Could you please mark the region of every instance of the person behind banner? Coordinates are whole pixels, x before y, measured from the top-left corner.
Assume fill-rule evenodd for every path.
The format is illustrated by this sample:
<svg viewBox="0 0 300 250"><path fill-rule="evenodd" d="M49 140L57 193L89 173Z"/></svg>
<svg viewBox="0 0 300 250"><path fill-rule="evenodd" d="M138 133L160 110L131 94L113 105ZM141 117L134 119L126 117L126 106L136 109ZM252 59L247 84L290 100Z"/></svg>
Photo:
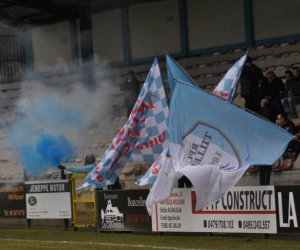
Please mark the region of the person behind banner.
<svg viewBox="0 0 300 250"><path fill-rule="evenodd" d="M257 94L259 90L259 85L262 84L263 80L263 74L261 69L252 62L252 58L251 57L247 57L241 76L240 82L241 86L241 95L245 100L245 107L250 110L254 112L259 112L260 106L260 99Z"/></svg>
<svg viewBox="0 0 300 250"><path fill-rule="evenodd" d="M297 82L295 77L294 77L292 72L288 69L285 73L286 80L285 83L285 90L284 97L281 101L282 104L285 112L289 114L289 118L293 119L298 117L296 107L296 105L300 104L300 83L299 81Z"/></svg>
<svg viewBox="0 0 300 250"><path fill-rule="evenodd" d="M261 95L261 106L259 113L260 115L274 123L276 122L277 112L270 104L268 99L264 98L266 96L266 91L267 93L266 87L267 89L268 82L266 77L264 77L263 84L260 85L259 94L260 97ZM262 101L263 99L265 100L263 101Z"/></svg>
<svg viewBox="0 0 300 250"><path fill-rule="evenodd" d="M268 82L266 89L266 95L261 101L262 106L265 105L269 105L272 110L278 114L278 113L283 112L283 107L281 103L282 95L284 93L285 89L284 85L282 81L279 77L277 77L273 71L268 71L266 75Z"/></svg>
<svg viewBox="0 0 300 250"><path fill-rule="evenodd" d="M300 82L300 71L299 67L295 66L292 68L294 78L297 83Z"/></svg>
<svg viewBox="0 0 300 250"><path fill-rule="evenodd" d="M292 121L288 119L288 116L286 112L282 112L277 115L276 124L278 125L290 133L294 135L294 140L293 140L289 143L287 148L283 155L283 159L285 160L290 159L294 162L297 158L299 154L300 150L300 144L298 140L299 137L300 139L300 135L296 126ZM262 166L258 166L259 174L259 181L260 185L270 185L270 180L272 169L272 165L260 165ZM274 120L272 120L262 114L264 117L272 121Z"/></svg>
<svg viewBox="0 0 300 250"><path fill-rule="evenodd" d="M60 164L58 166L59 169L61 169L76 173L88 173L92 171L95 167L96 166L95 162L95 158L94 154L87 154L85 158L84 166L80 167L66 166L64 166Z"/></svg>
<svg viewBox="0 0 300 250"><path fill-rule="evenodd" d="M124 100L127 110L127 117L129 117L132 110L139 95L140 89L140 83L136 77L134 71L130 70L127 74L127 80L124 82L120 84L120 88L123 92L124 90Z"/></svg>
<svg viewBox="0 0 300 250"><path fill-rule="evenodd" d="M86 154L84 166L80 167L66 166L64 166L60 164L58 166L59 169L61 169L76 173L89 173L96 167L95 160L96 160L94 154L91 153L87 155ZM110 190L122 189L121 185L119 181L119 177L118 177L114 184L106 186Z"/></svg>
<svg viewBox="0 0 300 250"><path fill-rule="evenodd" d="M291 134L295 136L298 132L298 130L296 126L288 117L287 113L283 112L280 112L277 117L276 124L278 125L287 131ZM288 145L285 152L284 151L283 158L286 159L290 158L294 161L296 161L300 151L300 146L298 140L292 140Z"/></svg>
<svg viewBox="0 0 300 250"><path fill-rule="evenodd" d="M270 179L272 171L272 165L262 165L258 166L252 165L258 168L259 174L259 184L262 185L270 185ZM277 114L273 108L269 105L268 106L268 102L261 102L261 106L260 115L270 121L274 123L275 123L277 115ZM261 94L264 95L265 88L264 90L263 86L260 90L261 90Z"/></svg>

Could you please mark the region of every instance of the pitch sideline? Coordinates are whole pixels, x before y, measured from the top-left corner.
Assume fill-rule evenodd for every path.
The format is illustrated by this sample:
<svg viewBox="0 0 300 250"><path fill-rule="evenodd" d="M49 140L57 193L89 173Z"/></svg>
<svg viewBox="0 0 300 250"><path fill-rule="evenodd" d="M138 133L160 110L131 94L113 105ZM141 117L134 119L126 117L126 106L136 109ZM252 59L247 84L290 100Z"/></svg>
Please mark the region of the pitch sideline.
<svg viewBox="0 0 300 250"><path fill-rule="evenodd" d="M210 250L208 249L191 248L187 248L167 247L154 246L144 245L134 245L126 244L106 243L88 242L84 242L64 241L57 241L37 240L31 240L21 239L23 240L15 239L0 239L0 241L2 240L6 241L23 242L30 242L49 243L68 244L83 244L90 245L109 246L127 247L138 248L150 248L154 249L171 250Z"/></svg>

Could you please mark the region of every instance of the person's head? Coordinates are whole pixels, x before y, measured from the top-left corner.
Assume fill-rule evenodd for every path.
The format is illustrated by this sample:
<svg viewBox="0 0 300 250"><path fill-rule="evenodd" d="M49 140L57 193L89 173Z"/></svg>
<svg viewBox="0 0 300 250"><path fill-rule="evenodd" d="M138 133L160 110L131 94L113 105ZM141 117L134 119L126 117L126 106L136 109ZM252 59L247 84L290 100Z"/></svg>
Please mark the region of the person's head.
<svg viewBox="0 0 300 250"><path fill-rule="evenodd" d="M284 123L288 118L287 114L288 113L282 112L278 114L277 117L276 123L279 125L285 124Z"/></svg>
<svg viewBox="0 0 300 250"><path fill-rule="evenodd" d="M300 73L299 67L293 67L292 71L293 69L293 74L295 77L299 77Z"/></svg>
<svg viewBox="0 0 300 250"><path fill-rule="evenodd" d="M91 154L87 154L85 158L85 163L84 164L85 166L88 165L95 163L95 158L94 154L90 153Z"/></svg>
<svg viewBox="0 0 300 250"><path fill-rule="evenodd" d="M274 72L272 71L268 71L266 75L267 80L270 82L272 82L275 78L276 76Z"/></svg>
<svg viewBox="0 0 300 250"><path fill-rule="evenodd" d="M128 70L127 77L128 80L132 80L134 77L135 76L134 71L130 70L129 72Z"/></svg>
<svg viewBox="0 0 300 250"><path fill-rule="evenodd" d="M246 59L245 63L247 67L251 67L252 65L252 58L248 56Z"/></svg>
<svg viewBox="0 0 300 250"><path fill-rule="evenodd" d="M293 74L290 70L286 70L285 72L285 76L286 80L291 80L293 78Z"/></svg>

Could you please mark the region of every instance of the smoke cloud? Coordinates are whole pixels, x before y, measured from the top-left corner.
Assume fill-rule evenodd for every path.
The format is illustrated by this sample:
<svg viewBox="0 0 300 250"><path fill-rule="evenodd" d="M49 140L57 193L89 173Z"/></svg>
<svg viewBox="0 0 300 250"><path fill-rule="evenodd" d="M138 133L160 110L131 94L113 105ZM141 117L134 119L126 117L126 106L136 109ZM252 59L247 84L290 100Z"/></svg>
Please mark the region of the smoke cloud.
<svg viewBox="0 0 300 250"><path fill-rule="evenodd" d="M109 81L104 81L98 82L94 91L90 91L81 82L73 82L69 79L72 75L68 74L65 76L59 76L59 85L50 85L43 79L23 82L19 97L16 102L18 115L15 120L11 125L10 131L7 137L9 145L17 152L17 156L27 173L32 174L38 174L56 166L65 159L74 158L78 155L78 148L85 144L91 144L97 142L97 137L94 142L88 140L85 135L88 130L93 129L101 130L101 128L108 128L113 113L112 108L112 94L119 92L118 88L111 85Z"/></svg>
<svg viewBox="0 0 300 250"><path fill-rule="evenodd" d="M64 32L64 22L59 30L56 24L50 26L45 29L37 27L33 36L33 45L35 58L34 63L35 72L31 75L25 76L20 85L20 89L16 90L16 95L13 100L9 95L9 109L14 109L0 116L0 127L5 128L9 124L9 132L0 134L0 138L5 138L6 142L13 152L10 160L14 162L19 161L28 174L38 174L56 166L66 159L86 156L78 150L86 144L100 143L101 136L90 139L86 138L87 131L91 129L101 130L103 128L107 130L111 124L111 118L117 114L113 111L113 106L120 105L123 98L118 86L119 77L110 78L106 78L108 70L102 65L106 64L98 58L95 59L97 64L101 62L102 68L95 69L96 86L92 91L87 88L81 80L81 70L87 67L80 60L80 67L75 68L70 62L66 63L62 58L70 48L68 32ZM32 79L32 75L43 70L51 70L52 76ZM30 30L31 28L28 24L23 30ZM118 70L115 69L113 75L118 76Z"/></svg>

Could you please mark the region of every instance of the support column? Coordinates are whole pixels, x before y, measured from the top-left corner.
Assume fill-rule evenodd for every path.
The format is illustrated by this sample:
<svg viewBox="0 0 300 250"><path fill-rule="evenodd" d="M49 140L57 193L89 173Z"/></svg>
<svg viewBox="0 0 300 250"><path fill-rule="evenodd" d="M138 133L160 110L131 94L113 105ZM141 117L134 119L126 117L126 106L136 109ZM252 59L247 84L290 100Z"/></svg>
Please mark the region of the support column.
<svg viewBox="0 0 300 250"><path fill-rule="evenodd" d="M132 63L131 52L131 47L130 32L129 21L129 17L128 8L124 8L122 9L121 10L122 24L122 28L123 46L123 51L125 64L129 65Z"/></svg>
<svg viewBox="0 0 300 250"><path fill-rule="evenodd" d="M22 52L23 50L22 57L22 61L23 61L25 65L23 65L26 77L30 77L32 75L34 68L33 46L32 39L32 31L30 27L29 26L25 26L24 31L22 34Z"/></svg>
<svg viewBox="0 0 300 250"><path fill-rule="evenodd" d="M180 31L181 49L181 54L186 57L187 56L189 56L189 38L188 27L187 8L187 1L185 0L179 0L179 9Z"/></svg>
<svg viewBox="0 0 300 250"><path fill-rule="evenodd" d="M80 0L79 13L79 19L81 47L82 71L82 78L84 85L90 89L90 90L94 90L95 88L94 64L93 39L92 32L91 9L90 3L85 0Z"/></svg>
<svg viewBox="0 0 300 250"><path fill-rule="evenodd" d="M78 39L77 24L77 20L75 19L69 22L70 26L70 32L71 48L72 62L75 67L78 67L79 65L79 56Z"/></svg>
<svg viewBox="0 0 300 250"><path fill-rule="evenodd" d="M253 4L252 0L244 0L244 15L245 29L246 45L248 48L254 46L255 42L254 28L253 13Z"/></svg>

